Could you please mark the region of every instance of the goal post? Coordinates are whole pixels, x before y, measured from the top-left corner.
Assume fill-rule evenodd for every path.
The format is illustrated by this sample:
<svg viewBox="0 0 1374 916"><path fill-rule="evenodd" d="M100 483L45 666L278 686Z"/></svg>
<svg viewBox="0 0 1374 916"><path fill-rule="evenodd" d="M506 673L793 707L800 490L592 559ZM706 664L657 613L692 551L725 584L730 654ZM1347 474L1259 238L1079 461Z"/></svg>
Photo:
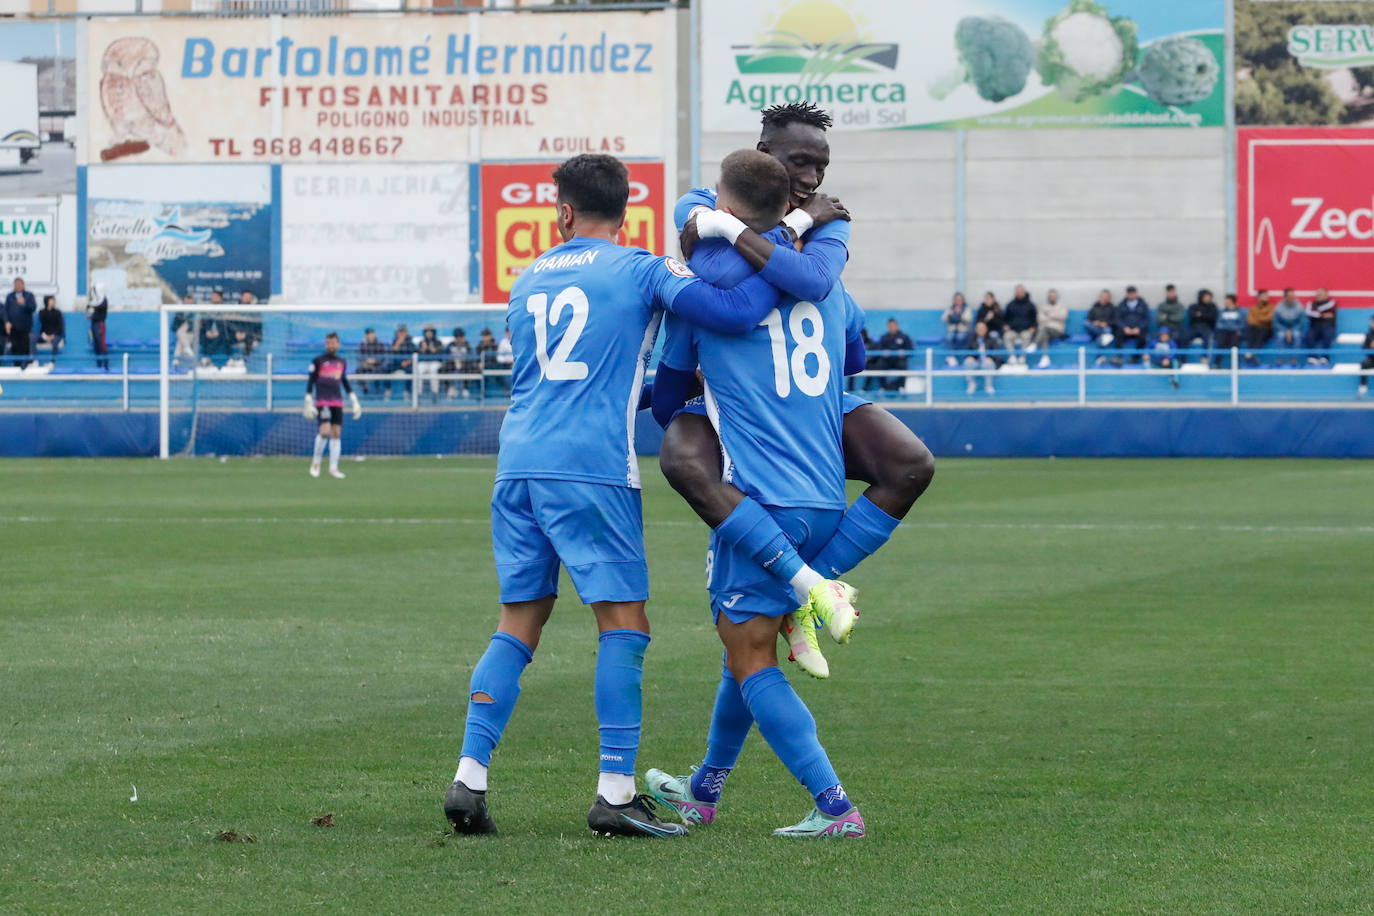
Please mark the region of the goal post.
<svg viewBox="0 0 1374 916"><path fill-rule="evenodd" d="M358 422L345 410L343 451L351 456L495 454L500 424L509 400L512 358L505 336L506 303L450 305L278 305L218 304L164 305L159 309L159 456L224 455L309 455L318 424L302 412L311 361L325 351L325 335L337 332L349 379L363 411Z"/></svg>

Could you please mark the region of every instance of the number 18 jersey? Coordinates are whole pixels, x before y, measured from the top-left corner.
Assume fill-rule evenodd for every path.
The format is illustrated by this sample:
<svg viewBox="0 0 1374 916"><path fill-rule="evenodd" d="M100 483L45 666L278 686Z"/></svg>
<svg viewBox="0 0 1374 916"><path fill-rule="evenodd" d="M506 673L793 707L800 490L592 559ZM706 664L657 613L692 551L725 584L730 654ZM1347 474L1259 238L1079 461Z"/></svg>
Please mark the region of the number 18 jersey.
<svg viewBox="0 0 1374 916"><path fill-rule="evenodd" d="M813 304L787 297L753 330L741 336L719 334L692 326L670 315L661 363L678 370L701 369L705 379L705 407L722 445L723 478L767 507L842 509L846 508L842 438L842 381L848 311L843 285L837 282L825 299Z"/></svg>
<svg viewBox="0 0 1374 916"><path fill-rule="evenodd" d="M681 262L600 240L575 238L539 256L513 284L507 317L514 357L511 406L501 427L496 481L527 478L558 479L636 488L641 487L634 445L634 427L644 376L660 325L660 304L671 304L681 290L696 280Z"/></svg>

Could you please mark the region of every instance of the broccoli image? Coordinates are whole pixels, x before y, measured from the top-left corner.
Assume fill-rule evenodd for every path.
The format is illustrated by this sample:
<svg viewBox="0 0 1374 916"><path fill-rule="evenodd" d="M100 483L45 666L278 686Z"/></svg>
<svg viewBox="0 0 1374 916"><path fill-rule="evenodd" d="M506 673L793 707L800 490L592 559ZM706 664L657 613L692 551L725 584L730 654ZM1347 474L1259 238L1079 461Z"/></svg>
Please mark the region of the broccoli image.
<svg viewBox="0 0 1374 916"><path fill-rule="evenodd" d="M1213 91L1220 75L1220 68L1214 55L1206 45L1197 39L1184 37L1173 37L1155 43L1147 49L1138 68L1138 79L1151 98L1163 105L1174 106L1189 105L1207 98Z"/></svg>
<svg viewBox="0 0 1374 916"><path fill-rule="evenodd" d="M1072 0L1063 10L1047 21L1035 67L1045 85L1055 87L1064 99L1073 102L1119 90L1128 74L1134 69L1139 52L1136 23L1125 17L1110 17L1105 7L1091 0Z"/></svg>
<svg viewBox="0 0 1374 916"><path fill-rule="evenodd" d="M930 86L930 95L940 101L965 82L971 83L981 98L993 102L1000 102L1021 92L1024 88L1033 63L1034 51L1030 39L1018 25L1000 17L965 17L958 23L955 34L955 44L960 58L960 68Z"/></svg>

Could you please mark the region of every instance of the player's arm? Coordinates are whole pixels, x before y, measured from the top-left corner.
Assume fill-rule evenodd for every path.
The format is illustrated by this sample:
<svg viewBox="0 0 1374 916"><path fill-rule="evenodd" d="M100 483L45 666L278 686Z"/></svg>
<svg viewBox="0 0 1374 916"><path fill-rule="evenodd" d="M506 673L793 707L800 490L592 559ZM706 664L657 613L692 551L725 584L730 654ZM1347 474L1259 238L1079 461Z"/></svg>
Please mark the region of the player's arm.
<svg viewBox="0 0 1374 916"><path fill-rule="evenodd" d="M844 290L846 309L846 349L843 376L850 376L858 374L866 368L867 355L862 333L866 317L864 310L858 305L846 290Z"/></svg>
<svg viewBox="0 0 1374 916"><path fill-rule="evenodd" d="M302 411L303 416L307 419L316 419L316 413L313 394L318 379L320 360L317 356L312 362L307 384Z"/></svg>
<svg viewBox="0 0 1374 916"><path fill-rule="evenodd" d="M664 345L654 380L651 407L655 421L665 429L690 397L696 381L695 367L697 360L691 327L672 316L667 316L665 320Z"/></svg>
<svg viewBox="0 0 1374 916"><path fill-rule="evenodd" d="M633 271L648 304L665 310L699 327L725 334L740 334L752 329L776 306L779 294L777 290L757 275L752 275L733 289L724 290L703 281L676 259L659 257L644 252L631 262Z"/></svg>
<svg viewBox="0 0 1374 916"><path fill-rule="evenodd" d="M348 394L353 420L360 420L362 413L362 408L356 395L353 391L347 376L346 362L340 374L340 380L342 388Z"/></svg>
<svg viewBox="0 0 1374 916"><path fill-rule="evenodd" d="M831 198L816 193L807 203L806 209L793 210L783 221L792 237L801 238L815 224L816 228L800 253L791 245L791 238L774 240L772 232L762 236L747 227L733 215L719 211L695 210L693 218L697 233L703 239L723 238L731 242L733 249L751 266L777 287L802 300L816 301L827 296L839 278L848 260L849 214Z"/></svg>

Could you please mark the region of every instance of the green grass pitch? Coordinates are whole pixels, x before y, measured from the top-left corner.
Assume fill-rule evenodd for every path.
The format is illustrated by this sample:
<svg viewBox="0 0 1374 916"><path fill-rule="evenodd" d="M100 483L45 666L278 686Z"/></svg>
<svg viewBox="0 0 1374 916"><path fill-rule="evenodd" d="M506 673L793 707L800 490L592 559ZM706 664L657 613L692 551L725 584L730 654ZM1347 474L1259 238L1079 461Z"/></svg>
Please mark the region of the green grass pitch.
<svg viewBox="0 0 1374 916"><path fill-rule="evenodd" d="M884 552L854 573L864 613L850 647L827 645L834 676L824 684L788 672L817 717L822 739L871 830L861 842L776 841L769 830L799 819L812 804L754 732L725 794L720 821L679 842L607 841L585 830L598 754L593 711L594 621L566 585L493 768L492 808L504 834L497 840L448 836L439 806L459 749L468 677L496 622L496 589L487 532L490 460L346 461L347 481L309 480L303 460L0 462L0 811L0 912L814 912L1368 912L1374 905L1374 464L1349 462L1217 461L941 461L933 488ZM653 589L641 765L681 771L700 759L721 652L703 603L704 531L646 461L645 513Z"/></svg>

